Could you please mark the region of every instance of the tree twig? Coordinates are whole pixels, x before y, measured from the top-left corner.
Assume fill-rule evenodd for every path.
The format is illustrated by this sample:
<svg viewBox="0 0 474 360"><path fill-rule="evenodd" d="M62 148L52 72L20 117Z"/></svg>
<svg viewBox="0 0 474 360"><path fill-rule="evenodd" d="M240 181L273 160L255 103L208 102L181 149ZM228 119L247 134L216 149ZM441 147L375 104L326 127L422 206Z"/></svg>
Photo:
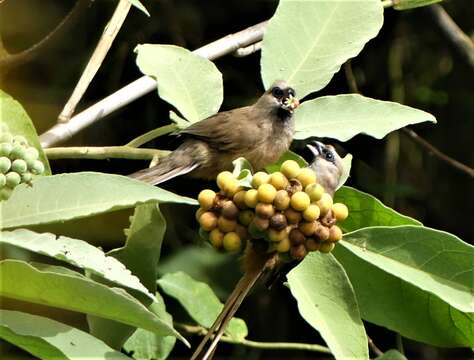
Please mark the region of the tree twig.
<svg viewBox="0 0 474 360"><path fill-rule="evenodd" d="M380 356L384 355L384 352L379 349L370 337L368 337L368 344L370 348L374 353L377 357Z"/></svg>
<svg viewBox="0 0 474 360"><path fill-rule="evenodd" d="M152 91L156 90L156 80L147 76L143 76L93 105L87 109L71 118L69 122L57 124L40 136L41 145L45 148L50 147L58 143L69 139L75 134L104 117L119 109L144 95ZM259 41L263 38L263 33L268 21L265 21L234 34L228 35L218 40L204 46L193 52L199 55L212 60L234 52L238 49L249 45Z"/></svg>
<svg viewBox="0 0 474 360"><path fill-rule="evenodd" d="M258 41L260 42L257 42L248 46L237 49L233 54L236 57L244 57L252 54L260 50L261 50L263 41Z"/></svg>
<svg viewBox="0 0 474 360"><path fill-rule="evenodd" d="M100 39L90 59L70 97L64 107L58 118L58 122L68 122L74 112L77 105L81 99L95 75L100 67L114 40L125 20L131 7L131 2L128 0L120 0L110 20L106 26Z"/></svg>
<svg viewBox="0 0 474 360"><path fill-rule="evenodd" d="M0 59L0 70L4 71L13 67L21 65L31 60L67 30L67 29L72 27L81 14L93 0L77 0L74 6L55 28L39 41L27 49L15 54L9 54L1 58Z"/></svg>
<svg viewBox="0 0 474 360"><path fill-rule="evenodd" d="M139 147L144 144L152 140L157 137L170 133L178 129L178 126L175 124L170 124L152 130L146 133L139 136L128 143L125 145L132 147Z"/></svg>
<svg viewBox="0 0 474 360"><path fill-rule="evenodd" d="M423 148L431 155L436 157L441 160L453 167L467 174L472 177L474 177L474 169L450 157L442 152L425 140L418 135L412 130L407 128L403 128L402 130L406 135Z"/></svg>
<svg viewBox="0 0 474 360"><path fill-rule="evenodd" d="M438 27L441 29L446 38L454 47L466 61L474 71L474 44L471 40L459 27L440 4L435 4L427 7L427 11L429 11Z"/></svg>
<svg viewBox="0 0 474 360"><path fill-rule="evenodd" d="M224 342L253 348L275 350L297 350L319 352L323 353L332 354L329 348L321 345L313 344L301 343L279 342L263 342L255 341L244 339L235 339L229 336L225 335L220 340ZM190 334L198 335L203 336L207 333L206 329L200 326L190 325L178 323L174 323L175 327L180 329Z"/></svg>
<svg viewBox="0 0 474 360"><path fill-rule="evenodd" d="M49 160L74 158L75 159L91 159L100 160L112 158L136 160L150 160L163 157L169 154L169 151L144 148L136 148L128 146L112 146L108 147L58 147L45 149L45 153Z"/></svg>

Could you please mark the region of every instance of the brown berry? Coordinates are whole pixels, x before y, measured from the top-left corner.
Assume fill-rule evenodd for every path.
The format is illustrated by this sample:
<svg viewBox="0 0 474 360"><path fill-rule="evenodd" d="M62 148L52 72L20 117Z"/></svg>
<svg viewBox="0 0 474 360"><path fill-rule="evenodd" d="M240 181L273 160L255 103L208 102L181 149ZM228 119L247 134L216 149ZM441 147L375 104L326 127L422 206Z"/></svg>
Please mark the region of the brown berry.
<svg viewBox="0 0 474 360"><path fill-rule="evenodd" d="M298 229L292 229L289 234L289 238L292 245L299 245L304 243L306 238L305 239L305 235Z"/></svg>
<svg viewBox="0 0 474 360"><path fill-rule="evenodd" d="M290 196L297 192L299 192L303 190L303 188L299 180L295 179L291 179L289 182L289 184L286 189Z"/></svg>
<svg viewBox="0 0 474 360"><path fill-rule="evenodd" d="M217 228L214 228L209 234L209 240L213 246L217 249L222 248L223 243L224 233Z"/></svg>
<svg viewBox="0 0 474 360"><path fill-rule="evenodd" d="M264 203L258 203L255 209L255 211L256 215L262 218L267 219L271 218L274 215L275 211L273 205Z"/></svg>
<svg viewBox="0 0 474 360"><path fill-rule="evenodd" d="M220 216L217 223L220 230L225 233L229 232L234 231L237 224L238 223L234 220L231 220L224 217L225 216Z"/></svg>
<svg viewBox="0 0 474 360"><path fill-rule="evenodd" d="M288 208L284 213L284 214L286 217L289 224L296 224L300 222L302 217L301 213L291 208Z"/></svg>
<svg viewBox="0 0 474 360"><path fill-rule="evenodd" d="M204 209L200 208L196 211L195 216L195 217L198 222L201 220L199 220L201 216L205 211Z"/></svg>
<svg viewBox="0 0 474 360"><path fill-rule="evenodd" d="M325 226L321 224L319 224L316 229L315 234L316 237L321 241L325 241L329 239L329 229Z"/></svg>
<svg viewBox="0 0 474 360"><path fill-rule="evenodd" d="M280 231L270 228L268 231L268 236L269 240L273 242L277 242L281 241L288 236L287 235L286 229L280 230Z"/></svg>
<svg viewBox="0 0 474 360"><path fill-rule="evenodd" d="M239 236L241 240L246 240L249 238L249 234L247 229L245 226L238 224L237 223L235 230L235 231Z"/></svg>
<svg viewBox="0 0 474 360"><path fill-rule="evenodd" d="M287 192L286 190L278 190L275 197L273 202L276 209L281 211L285 210L289 207L290 201L290 197Z"/></svg>
<svg viewBox="0 0 474 360"><path fill-rule="evenodd" d="M336 242L342 239L343 233L342 235L342 231L337 225L333 225L333 226L329 228L329 238L328 240L332 242Z"/></svg>
<svg viewBox="0 0 474 360"><path fill-rule="evenodd" d="M321 242L316 240L312 238L307 239L307 240L305 244L307 250L310 251L315 251L319 250L321 243Z"/></svg>
<svg viewBox="0 0 474 360"><path fill-rule="evenodd" d="M317 227L317 223L313 221L314 222L303 222L299 224L299 230L306 236L310 236L314 234L315 234Z"/></svg>
<svg viewBox="0 0 474 360"><path fill-rule="evenodd" d="M247 206L245 203L245 197L246 191L244 190L242 190L238 192L233 196L233 200L235 204L239 209L243 210L247 208Z"/></svg>
<svg viewBox="0 0 474 360"><path fill-rule="evenodd" d="M249 210L244 210L239 213L238 218L239 221L242 225L247 226L251 223L255 215L253 211Z"/></svg>
<svg viewBox="0 0 474 360"><path fill-rule="evenodd" d="M227 200L223 205L222 209L221 214L228 219L234 220L238 217L239 213L239 210L232 200Z"/></svg>
<svg viewBox="0 0 474 360"><path fill-rule="evenodd" d="M301 245L293 246L290 249L290 254L293 259L297 260L301 260L306 256L307 252L307 251L304 245L302 243Z"/></svg>
<svg viewBox="0 0 474 360"><path fill-rule="evenodd" d="M281 213L276 213L278 214L273 215L270 220L270 227L271 227L277 230L283 230L287 225L287 220L285 216Z"/></svg>
<svg viewBox="0 0 474 360"><path fill-rule="evenodd" d="M264 219L257 216L256 215L252 222L256 228L260 230L264 230L268 229L269 225L269 221L268 219Z"/></svg>
<svg viewBox="0 0 474 360"><path fill-rule="evenodd" d="M211 231L215 228L216 228L218 220L217 215L212 212L208 211L203 213L199 219L199 222L202 228L206 231Z"/></svg>

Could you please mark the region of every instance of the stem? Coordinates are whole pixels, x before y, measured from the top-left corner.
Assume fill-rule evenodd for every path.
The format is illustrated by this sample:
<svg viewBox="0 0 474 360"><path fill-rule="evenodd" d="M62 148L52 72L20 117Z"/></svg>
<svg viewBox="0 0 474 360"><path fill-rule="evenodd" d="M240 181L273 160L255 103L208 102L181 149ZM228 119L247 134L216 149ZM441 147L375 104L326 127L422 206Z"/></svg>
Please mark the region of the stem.
<svg viewBox="0 0 474 360"><path fill-rule="evenodd" d="M377 357L384 355L384 352L379 349L370 337L368 337L368 344L370 348L374 353Z"/></svg>
<svg viewBox="0 0 474 360"><path fill-rule="evenodd" d="M175 124L169 124L171 125L166 125L152 130L148 132L137 137L128 143L127 142L126 146L135 147L139 147L144 144L156 138L157 137L167 134L179 129L179 127Z"/></svg>
<svg viewBox="0 0 474 360"><path fill-rule="evenodd" d="M402 337L400 333L396 333L396 343L398 351L402 354L405 355L403 343L403 341Z"/></svg>
<svg viewBox="0 0 474 360"><path fill-rule="evenodd" d="M49 160L74 158L75 159L91 159L100 160L112 158L138 160L151 160L155 158L161 158L169 154L169 151L150 149L136 148L128 146L111 146L109 147L60 147L44 149L45 153Z"/></svg>
<svg viewBox="0 0 474 360"><path fill-rule="evenodd" d="M394 1L392 0L382 0L382 5L384 8L388 8L393 6L394 5Z"/></svg>
<svg viewBox="0 0 474 360"><path fill-rule="evenodd" d="M319 352L331 354L330 348L320 345L314 344L299 343L279 342L261 342L244 339L235 339L229 336L225 335L220 339L224 342L248 347L261 349L282 350L297 350ZM190 334L203 336L207 333L206 329L200 326L177 323L175 322L174 324L176 328L179 328L184 331Z"/></svg>

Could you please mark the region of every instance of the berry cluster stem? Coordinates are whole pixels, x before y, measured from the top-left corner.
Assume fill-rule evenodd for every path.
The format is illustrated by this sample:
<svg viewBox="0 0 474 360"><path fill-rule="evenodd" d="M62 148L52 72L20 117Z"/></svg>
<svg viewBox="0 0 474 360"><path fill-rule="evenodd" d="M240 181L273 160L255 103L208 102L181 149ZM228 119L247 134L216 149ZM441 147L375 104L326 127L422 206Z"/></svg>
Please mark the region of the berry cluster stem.
<svg viewBox="0 0 474 360"><path fill-rule="evenodd" d="M169 154L169 151L140 148L136 148L129 146L112 146L108 147L57 147L44 149L46 155L50 160L59 159L75 158L76 159L94 159L99 160L113 158L137 160L151 160L155 158L161 158Z"/></svg>

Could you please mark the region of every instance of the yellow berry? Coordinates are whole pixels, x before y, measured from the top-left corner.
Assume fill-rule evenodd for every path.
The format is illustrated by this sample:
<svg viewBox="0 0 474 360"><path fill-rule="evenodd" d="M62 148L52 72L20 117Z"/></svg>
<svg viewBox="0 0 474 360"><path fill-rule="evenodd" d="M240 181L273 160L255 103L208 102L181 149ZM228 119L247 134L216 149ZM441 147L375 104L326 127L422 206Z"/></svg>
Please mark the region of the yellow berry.
<svg viewBox="0 0 474 360"><path fill-rule="evenodd" d="M224 171L220 173L219 173L216 179L216 182L218 186L220 189L225 191L224 188L225 188L226 184L229 180L234 179L234 178L233 174L229 171Z"/></svg>
<svg viewBox="0 0 474 360"><path fill-rule="evenodd" d="M301 171L300 167L296 161L292 160L286 160L281 166L281 167L280 171L289 179L295 178L299 173Z"/></svg>
<svg viewBox="0 0 474 360"><path fill-rule="evenodd" d="M217 225L217 215L212 212L207 211L203 213L199 219L200 224L202 228L206 231L212 231Z"/></svg>
<svg viewBox="0 0 474 360"><path fill-rule="evenodd" d="M314 222L303 222L299 224L299 230L306 236L310 236L314 234L317 228L317 223L313 221Z"/></svg>
<svg viewBox="0 0 474 360"><path fill-rule="evenodd" d="M220 216L218 219L217 224L220 230L225 233L229 232L234 231L237 224L238 223L234 220L231 220L224 217L225 216Z"/></svg>
<svg viewBox="0 0 474 360"><path fill-rule="evenodd" d="M217 228L214 228L209 234L209 240L213 246L217 249L222 248L223 243L224 233Z"/></svg>
<svg viewBox="0 0 474 360"><path fill-rule="evenodd" d="M335 243L326 241L324 243L323 241L320 245L319 251L323 253L327 253L331 252L334 248L335 247Z"/></svg>
<svg viewBox="0 0 474 360"><path fill-rule="evenodd" d="M200 192L198 196L198 201L200 205L204 210L208 210L209 209L213 206L215 198L216 198L216 194L213 190L207 189L205 189Z"/></svg>
<svg viewBox="0 0 474 360"><path fill-rule="evenodd" d="M258 188L260 185L268 183L270 179L270 175L264 172L261 171L256 173L253 176L251 184L253 188L258 189Z"/></svg>
<svg viewBox="0 0 474 360"><path fill-rule="evenodd" d="M232 252L239 251L241 248L241 240L238 234L234 232L230 232L226 234L225 234L223 238L223 246L226 251Z"/></svg>
<svg viewBox="0 0 474 360"><path fill-rule="evenodd" d="M303 187L304 188L307 186L316 182L316 175L314 171L310 168L303 168L299 173L296 178L299 180Z"/></svg>
<svg viewBox="0 0 474 360"><path fill-rule="evenodd" d="M239 221L242 225L247 226L251 223L254 217L255 216L253 211L249 210L244 210L239 213L238 218Z"/></svg>
<svg viewBox="0 0 474 360"><path fill-rule="evenodd" d="M349 211L346 205L342 203L334 203L332 206L332 212L337 221L341 221L345 220L348 216Z"/></svg>
<svg viewBox="0 0 474 360"><path fill-rule="evenodd" d="M333 203L333 200L331 196L327 193L323 193L323 194L320 200L316 203L320 209L321 215L325 215L332 207Z"/></svg>
<svg viewBox="0 0 474 360"><path fill-rule="evenodd" d="M276 189L270 184L263 184L259 186L258 191L258 200L261 202L268 203L272 203L276 195Z"/></svg>
<svg viewBox="0 0 474 360"><path fill-rule="evenodd" d="M232 197L238 192L242 189L237 179L233 178L232 178L227 181L222 189L228 196Z"/></svg>
<svg viewBox="0 0 474 360"><path fill-rule="evenodd" d="M275 172L270 175L269 183L275 187L275 189L279 190L283 190L287 187L289 182L285 175L284 175L280 172Z"/></svg>
<svg viewBox="0 0 474 360"><path fill-rule="evenodd" d="M256 215L262 218L267 219L271 218L274 215L275 211L273 205L264 203L258 203L255 209L255 211Z"/></svg>
<svg viewBox="0 0 474 360"><path fill-rule="evenodd" d="M245 203L245 197L246 191L244 190L240 190L233 196L233 200L235 204L238 208L242 210L247 208L246 204Z"/></svg>
<svg viewBox="0 0 474 360"><path fill-rule="evenodd" d="M273 242L277 242L281 241L285 238L288 237L286 230L287 229L280 230L280 231L270 228L268 231L268 236L269 240Z"/></svg>
<svg viewBox="0 0 474 360"><path fill-rule="evenodd" d="M333 226L329 228L329 239L327 239L331 242L336 242L342 239L342 231L337 225L333 225Z"/></svg>
<svg viewBox="0 0 474 360"><path fill-rule="evenodd" d="M319 184L310 184L305 187L305 192L310 196L311 202L315 202L321 199L321 198L325 191L323 187Z"/></svg>
<svg viewBox="0 0 474 360"><path fill-rule="evenodd" d="M288 191L282 190L278 190L275 197L273 202L276 209L281 211L285 210L289 207L290 201L290 197L287 192Z"/></svg>
<svg viewBox="0 0 474 360"><path fill-rule="evenodd" d="M290 203L292 208L298 211L303 211L307 209L310 204L310 199L308 195L304 192L301 191L294 193L291 197Z"/></svg>
<svg viewBox="0 0 474 360"><path fill-rule="evenodd" d="M239 210L233 201L229 200L225 202L224 203L222 207L221 213L225 218L233 220L237 219L237 218L239 214Z"/></svg>
<svg viewBox="0 0 474 360"><path fill-rule="evenodd" d="M287 236L278 243L276 247L276 251L280 253L284 253L289 251L291 246L290 247L290 242Z"/></svg>
<svg viewBox="0 0 474 360"><path fill-rule="evenodd" d="M303 217L306 221L310 221L310 222L318 219L320 215L320 210L318 206L314 204L310 204L304 211L303 213Z"/></svg>
<svg viewBox="0 0 474 360"><path fill-rule="evenodd" d="M258 191L255 189L251 189L246 192L244 199L246 206L250 208L255 208L258 203Z"/></svg>
<svg viewBox="0 0 474 360"><path fill-rule="evenodd" d="M284 214L286 217L289 224L296 224L300 222L302 217L301 213L291 208L288 208L284 213Z"/></svg>

